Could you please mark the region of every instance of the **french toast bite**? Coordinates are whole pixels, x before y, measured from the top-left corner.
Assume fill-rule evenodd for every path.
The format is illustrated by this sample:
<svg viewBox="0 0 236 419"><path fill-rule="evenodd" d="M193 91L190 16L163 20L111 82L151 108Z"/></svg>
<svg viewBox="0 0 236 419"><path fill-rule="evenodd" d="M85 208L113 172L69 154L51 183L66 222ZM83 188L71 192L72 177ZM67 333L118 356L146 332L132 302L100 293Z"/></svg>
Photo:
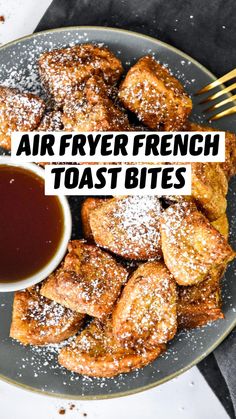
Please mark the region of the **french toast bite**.
<svg viewBox="0 0 236 419"><path fill-rule="evenodd" d="M219 319L223 319L224 315L221 308L221 293L220 282L226 268L226 264L222 264L222 265L210 271L205 280L195 285L189 286L178 286L178 301L177 305L178 323L178 329L184 329L195 328L215 321Z"/></svg>
<svg viewBox="0 0 236 419"><path fill-rule="evenodd" d="M220 286L220 282L226 268L226 265L223 264L217 268L212 269L207 276L205 280L197 284L189 286L178 286L178 303L183 304L193 303L197 304L199 301L203 302L207 301L208 297L213 293L218 290Z"/></svg>
<svg viewBox="0 0 236 419"><path fill-rule="evenodd" d="M218 163L224 172L228 180L231 177L236 174L236 136L235 134L228 131L226 131L225 134L225 162ZM208 126L201 125L190 121L186 121L184 128L185 131L197 131L201 132L208 131L221 131Z"/></svg>
<svg viewBox="0 0 236 419"><path fill-rule="evenodd" d="M228 181L219 163L210 162L210 163L197 162L187 163L185 164L191 164L192 182L192 191L191 196L174 196L174 195L164 198L168 202L192 201L196 203L197 207L202 211L211 222L215 221L225 215L227 204ZM172 163L175 164L183 164L181 163Z"/></svg>
<svg viewBox="0 0 236 419"><path fill-rule="evenodd" d="M227 179L222 169L218 163L191 163L192 173L192 196L196 202L196 203L210 221L214 221L224 215L227 207L227 201L226 196L228 189L228 184Z"/></svg>
<svg viewBox="0 0 236 419"><path fill-rule="evenodd" d="M179 285L192 285L202 282L212 270L226 264L235 258L235 253L222 235L214 228L203 214L199 212L193 203L186 202L182 202L169 207L165 210L161 219L161 237L162 249L165 263Z"/></svg>
<svg viewBox="0 0 236 419"><path fill-rule="evenodd" d="M206 279L200 283L192 286L178 286L178 302L177 306L178 320L178 326L180 329L185 328L194 328L224 318L221 308L221 298L220 281L225 269L224 265L210 271Z"/></svg>
<svg viewBox="0 0 236 419"><path fill-rule="evenodd" d="M100 318L111 312L116 301L127 278L128 273L114 258L94 245L90 245L81 240L70 241L68 248L69 251L64 260L62 267L50 276L44 283L41 289L41 294L46 297L53 300L66 307L72 310L92 316Z"/></svg>
<svg viewBox="0 0 236 419"><path fill-rule="evenodd" d="M39 285L25 290L16 292L14 298L13 307L12 322L10 332L10 337L19 341L25 345L44 345L54 343L58 343L76 334L81 329L86 315L74 312L42 296L39 292Z"/></svg>
<svg viewBox="0 0 236 419"><path fill-rule="evenodd" d="M211 293L205 301L200 301L196 303L180 303L178 306L178 329L190 329L205 325L209 323L213 322L219 319L223 319L224 315L221 309L220 298L220 288Z"/></svg>
<svg viewBox="0 0 236 419"><path fill-rule="evenodd" d="M108 85L114 85L120 78L123 72L123 68L120 60L115 57L113 53L104 47L92 44L80 44L73 47L58 49L45 53L41 55L38 62L42 83L45 89L52 97L58 107L62 107L66 98L68 98L74 93L82 88L85 81L93 75L97 75L103 78Z"/></svg>
<svg viewBox="0 0 236 419"><path fill-rule="evenodd" d="M8 150L11 150L11 133L14 131L34 131L38 126L44 113L45 107L44 101L35 95L28 93L21 93L18 89L0 86L0 146Z"/></svg>
<svg viewBox="0 0 236 419"><path fill-rule="evenodd" d="M105 202L105 199L91 197L87 197L82 204L81 209L81 217L83 234L84 238L89 241L93 241L93 237L92 232L90 225L90 217L91 211L98 207Z"/></svg>
<svg viewBox="0 0 236 419"><path fill-rule="evenodd" d="M127 115L122 110L116 106L108 96L105 84L101 78L97 77L91 77L86 83L82 92L75 93L71 99L66 101L63 110L63 115L62 119L65 131L76 131L80 132L99 131L126 131L130 129Z"/></svg>
<svg viewBox="0 0 236 419"><path fill-rule="evenodd" d="M112 332L112 326L110 318L103 322L97 319L91 322L87 328L82 332L71 346L65 347L60 351L58 360L59 364L70 370L87 376L98 377L112 377L121 373L125 373L137 368L142 368L157 358L165 349L165 345L159 345L149 350L144 348L132 349L134 348L125 348L117 341Z"/></svg>
<svg viewBox="0 0 236 419"><path fill-rule="evenodd" d="M180 130L192 109L192 102L185 92L180 82L174 77L170 73L168 69L161 65L151 56L146 56L138 60L138 61L128 72L124 80L121 84L119 91L119 98L125 107L136 114L139 120L153 130Z"/></svg>
<svg viewBox="0 0 236 419"><path fill-rule="evenodd" d="M159 222L162 210L160 202L157 196L124 196L110 199L103 203L97 208L91 211L90 218L90 225L93 237L97 244L126 259L145 260L152 258L161 258L160 226Z"/></svg>
<svg viewBox="0 0 236 419"><path fill-rule="evenodd" d="M229 224L227 215L226 213L214 221L211 222L211 223L216 230L220 232L221 235L225 237L226 241L228 239L229 235Z"/></svg>
<svg viewBox="0 0 236 419"><path fill-rule="evenodd" d="M113 333L120 342L128 346L132 346L138 343L147 348L155 347L161 343L165 343L173 338L177 330L177 299L176 282L166 267L163 262L148 262L139 266L133 273L125 286L121 296L117 303L112 315L113 323Z"/></svg>

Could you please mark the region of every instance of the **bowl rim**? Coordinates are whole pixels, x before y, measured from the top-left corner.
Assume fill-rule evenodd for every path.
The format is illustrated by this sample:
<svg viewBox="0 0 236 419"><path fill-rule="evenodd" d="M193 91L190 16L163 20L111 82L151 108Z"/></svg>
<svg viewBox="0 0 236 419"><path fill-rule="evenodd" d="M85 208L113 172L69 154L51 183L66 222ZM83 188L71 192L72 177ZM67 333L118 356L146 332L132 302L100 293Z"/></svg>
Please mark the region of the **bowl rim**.
<svg viewBox="0 0 236 419"><path fill-rule="evenodd" d="M54 255L43 268L39 270L34 274L22 279L18 281L10 282L4 282L0 283L0 292L10 292L24 289L34 285L40 282L52 273L58 266L63 258L65 254L67 249L68 243L71 237L72 227L72 220L70 208L67 200L65 196L56 196L56 197L60 203L63 215L63 231L62 236L59 243ZM25 163L17 162L10 156L0 156L0 166L4 165L21 168L35 174L42 179L45 180L45 172L43 168L38 165L34 163Z"/></svg>
<svg viewBox="0 0 236 419"><path fill-rule="evenodd" d="M172 379L177 377L191 368L195 366L212 352L226 338L236 325L236 318L227 329L206 351L184 367L173 373L168 375L157 381L141 387L130 390L101 395L91 395L65 394L47 391L35 388L11 379L1 374L0 375L0 379L19 388L35 393L61 399L70 400L101 400L122 397L139 393L156 387ZM0 51L19 43L22 41L34 38L38 36L50 34L52 33L81 30L87 31L92 30L118 33L122 33L125 35L148 40L159 45L161 45L165 48L172 51L195 64L202 71L209 76L212 81L217 80L216 76L200 63L189 55L165 42L159 40L151 36L139 33L130 30L108 27L83 25L81 26L70 26L45 30L24 36L0 46ZM221 90L225 87L222 85ZM229 92L226 96L230 96Z"/></svg>

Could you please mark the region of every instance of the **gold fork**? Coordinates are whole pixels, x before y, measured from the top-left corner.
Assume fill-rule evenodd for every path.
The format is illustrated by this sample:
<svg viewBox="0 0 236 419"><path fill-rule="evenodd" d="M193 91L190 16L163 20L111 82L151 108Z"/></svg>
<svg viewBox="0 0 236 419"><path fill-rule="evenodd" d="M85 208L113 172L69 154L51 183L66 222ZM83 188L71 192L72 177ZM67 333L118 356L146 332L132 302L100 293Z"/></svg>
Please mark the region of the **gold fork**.
<svg viewBox="0 0 236 419"><path fill-rule="evenodd" d="M236 82L229 86L225 87L219 91L207 97L207 98L200 102L200 104L205 104L209 103L214 100L220 98L221 100L221 95L228 94L228 98L224 99L204 110L204 112L211 112L227 104L231 104L230 107L216 114L209 118L209 120L216 120L228 115L232 115L232 114L236 113L236 106L235 102L236 98L236 94L232 95L229 93L235 89L236 89ZM198 95L209 92L211 90L222 85L224 83L236 78L236 68L220 78L213 82L209 84L197 92L196 95Z"/></svg>

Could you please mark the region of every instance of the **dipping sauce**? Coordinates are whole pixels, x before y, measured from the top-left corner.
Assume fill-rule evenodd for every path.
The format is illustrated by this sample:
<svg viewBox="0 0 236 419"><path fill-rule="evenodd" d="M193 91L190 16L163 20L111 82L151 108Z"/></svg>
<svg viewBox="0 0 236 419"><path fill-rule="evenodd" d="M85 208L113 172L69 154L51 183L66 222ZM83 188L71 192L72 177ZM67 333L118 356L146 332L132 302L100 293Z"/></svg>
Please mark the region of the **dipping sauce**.
<svg viewBox="0 0 236 419"><path fill-rule="evenodd" d="M23 279L35 274L43 268L54 256L60 244L64 230L64 224L63 211L60 202L56 196L44 196L44 180L32 172L26 169L14 166L6 165L0 165L0 282L11 282Z"/></svg>

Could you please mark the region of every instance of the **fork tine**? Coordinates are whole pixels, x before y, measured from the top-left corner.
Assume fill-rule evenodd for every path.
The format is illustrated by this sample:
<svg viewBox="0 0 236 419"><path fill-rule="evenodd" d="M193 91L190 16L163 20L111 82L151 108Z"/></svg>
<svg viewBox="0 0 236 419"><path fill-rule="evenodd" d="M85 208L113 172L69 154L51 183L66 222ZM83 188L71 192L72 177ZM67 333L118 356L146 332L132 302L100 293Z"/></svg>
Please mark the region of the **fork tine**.
<svg viewBox="0 0 236 419"><path fill-rule="evenodd" d="M230 102L235 100L236 99L236 95L234 95L212 106L205 110L203 111L206 112L211 112L213 110L225 105L226 104Z"/></svg>
<svg viewBox="0 0 236 419"><path fill-rule="evenodd" d="M199 104L203 104L207 103L216 99L222 95L223 95L235 89L236 89L236 83L233 83L233 84L208 97L199 103Z"/></svg>
<svg viewBox="0 0 236 419"><path fill-rule="evenodd" d="M234 107L231 107L219 113L214 116L211 117L207 120L210 121L217 120L225 116L232 115L232 114L236 113L236 106L232 106Z"/></svg>
<svg viewBox="0 0 236 419"><path fill-rule="evenodd" d="M236 77L236 69L232 70L231 71L220 78L209 84L201 89L197 92L196 91L195 95L199 95L208 91L226 82L235 77Z"/></svg>

